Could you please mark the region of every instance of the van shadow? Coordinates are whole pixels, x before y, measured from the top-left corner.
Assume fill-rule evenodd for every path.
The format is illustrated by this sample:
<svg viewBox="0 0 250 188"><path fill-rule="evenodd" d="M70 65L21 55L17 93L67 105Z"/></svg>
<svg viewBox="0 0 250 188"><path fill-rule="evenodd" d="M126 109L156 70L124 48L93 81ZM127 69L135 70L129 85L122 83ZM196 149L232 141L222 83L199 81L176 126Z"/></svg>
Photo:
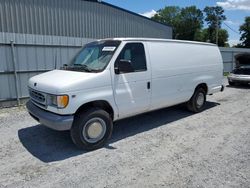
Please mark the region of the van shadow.
<svg viewBox="0 0 250 188"><path fill-rule="evenodd" d="M69 131L60 132L52 130L44 126L36 125L37 126L29 127L25 128L18 131L18 136L22 144L27 150L31 154L38 159L46 163L64 160L75 156L80 155L87 153L86 151L82 151L77 149L71 140L70 136ZM145 132L156 128L170 123L188 117L194 114L189 112L181 105L172 107L163 109L147 113L130 118L119 121L115 123L112 137L105 148L110 149L117 149L113 147L112 148L111 144L123 139L129 137L133 136L139 133ZM207 102L205 111L216 106L220 103Z"/></svg>

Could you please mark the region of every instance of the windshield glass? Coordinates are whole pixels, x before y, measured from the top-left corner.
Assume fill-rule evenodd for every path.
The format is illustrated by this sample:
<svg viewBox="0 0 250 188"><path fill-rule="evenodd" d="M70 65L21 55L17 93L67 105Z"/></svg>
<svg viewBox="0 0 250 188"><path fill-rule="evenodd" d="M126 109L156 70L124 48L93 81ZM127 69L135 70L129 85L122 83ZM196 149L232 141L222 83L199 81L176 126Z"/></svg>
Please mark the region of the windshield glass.
<svg viewBox="0 0 250 188"><path fill-rule="evenodd" d="M121 42L119 41L98 41L100 42L95 42L87 44L85 47L83 47L81 51L76 55L68 66L64 67L67 70L79 71L92 72L100 72L104 70L109 63L116 50Z"/></svg>

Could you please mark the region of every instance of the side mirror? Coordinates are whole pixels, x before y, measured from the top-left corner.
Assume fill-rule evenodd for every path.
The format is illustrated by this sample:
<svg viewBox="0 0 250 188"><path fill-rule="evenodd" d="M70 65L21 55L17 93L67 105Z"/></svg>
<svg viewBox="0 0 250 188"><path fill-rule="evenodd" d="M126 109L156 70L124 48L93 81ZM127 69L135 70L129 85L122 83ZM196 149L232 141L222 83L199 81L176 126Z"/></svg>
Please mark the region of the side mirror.
<svg viewBox="0 0 250 188"><path fill-rule="evenodd" d="M134 68L133 68L130 60L120 59L122 60L119 60L116 64L115 69L115 73L118 74L127 73L134 72Z"/></svg>

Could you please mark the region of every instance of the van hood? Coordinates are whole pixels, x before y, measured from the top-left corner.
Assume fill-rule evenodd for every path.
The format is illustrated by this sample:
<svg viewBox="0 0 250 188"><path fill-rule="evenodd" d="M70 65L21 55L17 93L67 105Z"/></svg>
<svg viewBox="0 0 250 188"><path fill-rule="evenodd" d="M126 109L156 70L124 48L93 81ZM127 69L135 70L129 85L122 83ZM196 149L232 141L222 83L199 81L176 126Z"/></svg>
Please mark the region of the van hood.
<svg viewBox="0 0 250 188"><path fill-rule="evenodd" d="M105 85L111 84L110 76L109 71L106 70L101 73L94 73L80 72L61 70L54 70L32 77L29 81L28 86L33 89L47 93L54 94L66 94L66 92L72 91L76 91L85 89L89 89L95 87L101 87ZM109 74L108 76L104 76L108 73ZM104 77L106 77L102 79L103 75Z"/></svg>

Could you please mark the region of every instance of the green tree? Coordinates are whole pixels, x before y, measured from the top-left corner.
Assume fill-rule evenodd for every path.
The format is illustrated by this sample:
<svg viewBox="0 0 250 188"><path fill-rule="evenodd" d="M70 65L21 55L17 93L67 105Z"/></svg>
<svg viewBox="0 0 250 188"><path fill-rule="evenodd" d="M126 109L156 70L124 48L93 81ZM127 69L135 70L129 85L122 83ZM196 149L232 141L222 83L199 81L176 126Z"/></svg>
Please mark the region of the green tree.
<svg viewBox="0 0 250 188"><path fill-rule="evenodd" d="M177 32L178 34L179 21L180 13L181 9L177 6L169 6L167 7L166 7L157 11L157 15L156 13L155 16L150 19L152 19L159 22L172 26L173 30L173 38L176 38Z"/></svg>
<svg viewBox="0 0 250 188"><path fill-rule="evenodd" d="M170 6L160 9L157 13L152 19L159 22L173 26L173 38L176 39L184 40L203 41L207 42L216 43L216 31L218 27L218 46L228 46L227 42L228 40L228 32L221 28L222 22L226 19L223 8L218 6L214 7L205 7L204 12L206 14L205 19L206 23L207 21L208 28L202 30L203 26L204 16L202 11L194 6L187 7L185 8L181 8L177 6Z"/></svg>
<svg viewBox="0 0 250 188"><path fill-rule="evenodd" d="M196 8L195 6L192 6L188 7L181 9L180 16L180 20L178 34L178 39L185 40L197 40L198 34L201 30L203 26L203 14L201 10Z"/></svg>
<svg viewBox="0 0 250 188"><path fill-rule="evenodd" d="M228 47L230 45L227 43L229 35L227 31L228 30L223 29L219 29L218 32L218 46L224 47ZM207 29L203 29L201 36L201 40L200 41L208 42L215 41L216 41L216 34L214 31L211 36L209 29L210 28L205 28Z"/></svg>
<svg viewBox="0 0 250 188"><path fill-rule="evenodd" d="M196 34L200 32L203 25L203 14L201 10L196 8L195 6L186 7L181 9L180 7L173 6L169 6L159 10L158 12L152 19L172 26L173 28L173 38L175 39L188 40L196 40L196 39L198 35Z"/></svg>
<svg viewBox="0 0 250 188"><path fill-rule="evenodd" d="M229 35L227 31L228 30L223 29L219 29L218 34L218 46L225 47L229 47L228 40Z"/></svg>
<svg viewBox="0 0 250 188"><path fill-rule="evenodd" d="M226 16L224 14L224 10L223 8L219 6L211 7L208 6L204 8L204 11L206 15L205 20L207 22L208 26L212 28L216 28L217 27L217 23L218 23L218 27L221 28L222 23L225 19L226 21Z"/></svg>
<svg viewBox="0 0 250 188"><path fill-rule="evenodd" d="M250 48L250 17L246 17L245 19L245 23L241 25L239 30L241 34L240 41L242 41L242 43L238 46L246 48Z"/></svg>
<svg viewBox="0 0 250 188"><path fill-rule="evenodd" d="M224 11L222 7L218 6L212 7L206 6L208 7L205 7L204 11L206 15L205 20L207 22L208 28L205 32L206 32L206 34L204 40L212 43L216 43L216 31L218 27L218 44L219 46L223 46L227 43L228 39L228 34L225 30L221 30L221 26L223 21L226 20L226 16L224 15Z"/></svg>

